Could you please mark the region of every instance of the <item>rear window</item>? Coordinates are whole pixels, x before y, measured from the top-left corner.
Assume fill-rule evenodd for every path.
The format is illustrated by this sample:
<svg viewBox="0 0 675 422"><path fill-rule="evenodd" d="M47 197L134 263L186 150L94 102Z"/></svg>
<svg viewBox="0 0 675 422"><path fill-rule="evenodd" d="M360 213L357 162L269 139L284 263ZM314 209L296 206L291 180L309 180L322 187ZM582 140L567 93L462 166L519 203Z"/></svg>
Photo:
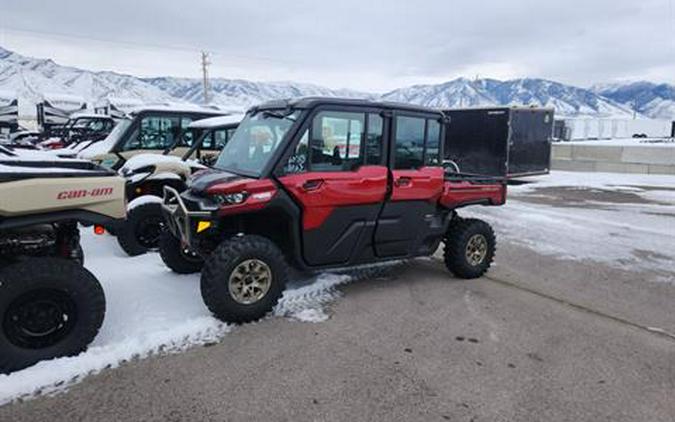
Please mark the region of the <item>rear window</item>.
<svg viewBox="0 0 675 422"><path fill-rule="evenodd" d="M394 156L394 169L416 169L427 165L436 166L440 165L440 123L438 120L424 117L396 116L396 126Z"/></svg>
<svg viewBox="0 0 675 422"><path fill-rule="evenodd" d="M395 153L395 169L413 169L421 167L423 162L425 131L425 119L416 117L398 116L396 120Z"/></svg>

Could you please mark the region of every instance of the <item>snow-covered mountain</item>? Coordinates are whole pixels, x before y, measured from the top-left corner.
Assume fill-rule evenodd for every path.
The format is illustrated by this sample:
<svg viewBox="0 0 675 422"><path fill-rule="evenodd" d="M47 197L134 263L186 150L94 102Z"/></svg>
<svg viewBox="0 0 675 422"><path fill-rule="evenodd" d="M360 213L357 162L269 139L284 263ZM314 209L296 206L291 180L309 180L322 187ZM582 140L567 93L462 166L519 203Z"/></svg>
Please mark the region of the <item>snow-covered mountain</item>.
<svg viewBox="0 0 675 422"><path fill-rule="evenodd" d="M108 96L116 97L142 99L150 99L154 101L168 101L173 99L170 95L155 86L135 77L111 72L93 72L72 67L59 65L49 59L38 59L26 57L4 49L0 46L0 90L12 91L25 102L40 102L45 94L62 94L80 96L91 102Z"/></svg>
<svg viewBox="0 0 675 422"><path fill-rule="evenodd" d="M383 94L372 94L344 89L338 90L310 84L291 82L255 82L246 80L215 78L210 81L212 103L235 108L244 108L266 100L307 96L333 96L381 99L420 104L439 108L504 105L539 105L555 107L557 115L605 117L629 117L633 115L632 106L636 103L638 112L647 116L672 119L675 115L675 96L673 86L644 82L627 85L597 87L589 90L547 80L527 78L502 81L491 79L472 80L461 78L435 85L417 85L399 89ZM143 78L106 71L95 72L57 64L51 60L26 57L0 47L0 91L12 91L18 94L23 114L34 114L34 103L40 101L45 94L75 95L84 98L90 105L109 97L135 99L146 103L169 102L203 103L202 83L200 79L165 77Z"/></svg>
<svg viewBox="0 0 675 422"><path fill-rule="evenodd" d="M489 79L470 80L465 78L459 78L442 84L434 85L419 85L398 89L383 95L383 98L394 101L409 102L442 108L505 105L533 105L555 107L557 115L578 116L613 117L622 117L631 116L632 112L629 108L588 90L542 79L533 79L529 78L504 81Z"/></svg>
<svg viewBox="0 0 675 422"><path fill-rule="evenodd" d="M30 114L34 104L42 100L44 95L70 95L82 97L90 104L94 104L105 98L110 97L141 100L146 103L173 102L203 103L202 83L200 79L164 77L150 78L140 78L108 71L96 72L60 65L49 59L39 59L23 56L0 47L0 90L14 92L22 101L24 112ZM327 96L368 97L374 95L347 90L334 90L314 85L291 82L254 82L243 80L218 79L210 80L212 103L237 108L244 108L266 100L315 95Z"/></svg>
<svg viewBox="0 0 675 422"><path fill-rule="evenodd" d="M654 118L671 119L675 118L675 86L667 84L657 84L645 81L634 82L610 84L601 84L593 87L593 91L603 96L625 105L627 107Z"/></svg>
<svg viewBox="0 0 675 422"><path fill-rule="evenodd" d="M256 82L238 79L215 78L209 81L210 89L210 101L217 104L237 105L246 107L272 99L277 99L307 96L347 97L362 98L374 97L377 95L343 89L339 90L330 89L316 85L291 82ZM197 79L164 77L142 79L148 83L159 88L175 98L190 102L199 103L203 102L203 88L202 81Z"/></svg>

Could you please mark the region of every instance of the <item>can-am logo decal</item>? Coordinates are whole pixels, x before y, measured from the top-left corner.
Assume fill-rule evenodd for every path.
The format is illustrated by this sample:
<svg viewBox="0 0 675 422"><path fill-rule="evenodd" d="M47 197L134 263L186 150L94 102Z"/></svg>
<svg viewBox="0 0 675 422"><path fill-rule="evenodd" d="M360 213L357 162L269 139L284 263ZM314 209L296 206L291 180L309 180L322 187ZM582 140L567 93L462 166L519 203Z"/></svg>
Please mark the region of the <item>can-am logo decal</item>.
<svg viewBox="0 0 675 422"><path fill-rule="evenodd" d="M113 192L113 187L107 187L105 188L96 188L89 190L81 189L83 190L76 190L64 191L57 194L57 200L72 199L90 197L110 196Z"/></svg>

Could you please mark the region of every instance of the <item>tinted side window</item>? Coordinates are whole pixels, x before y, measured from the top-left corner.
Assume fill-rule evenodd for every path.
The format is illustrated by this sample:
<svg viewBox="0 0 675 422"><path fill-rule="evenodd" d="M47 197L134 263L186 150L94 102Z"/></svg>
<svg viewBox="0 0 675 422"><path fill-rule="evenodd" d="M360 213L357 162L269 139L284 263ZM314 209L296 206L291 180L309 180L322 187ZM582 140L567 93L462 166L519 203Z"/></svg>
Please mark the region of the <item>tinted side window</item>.
<svg viewBox="0 0 675 422"><path fill-rule="evenodd" d="M317 114L313 121L310 142L310 164L312 171L350 171L355 169L363 163L362 150L362 141L364 137L364 128L365 114L357 113L324 111Z"/></svg>
<svg viewBox="0 0 675 422"><path fill-rule="evenodd" d="M383 126L383 119L379 115L370 113L368 116L368 125L365 146L366 164L375 165L382 164L382 148Z"/></svg>
<svg viewBox="0 0 675 422"><path fill-rule="evenodd" d="M200 130L193 135L195 140L199 140L200 136L204 136L204 139L202 140L199 148L203 150L209 150L214 149L214 138L215 132L208 129Z"/></svg>
<svg viewBox="0 0 675 422"><path fill-rule="evenodd" d="M173 145L175 141L180 134L180 123L178 117L148 116L142 119L139 126L125 144L124 150L149 149L164 149L169 146Z"/></svg>
<svg viewBox="0 0 675 422"><path fill-rule="evenodd" d="M396 120L395 153L395 169L415 169L423 166L423 159L425 132L425 119L416 117L398 116Z"/></svg>
<svg viewBox="0 0 675 422"><path fill-rule="evenodd" d="M431 120L431 119L427 121L428 126L427 129L427 139L426 150L425 163L426 165L437 166L441 164L441 161L439 155L440 131L440 123L436 120Z"/></svg>
<svg viewBox="0 0 675 422"><path fill-rule="evenodd" d="M223 147L227 142L229 138L228 133L228 129L218 129L213 132L213 136L214 142L213 146L211 148L219 150L223 148Z"/></svg>

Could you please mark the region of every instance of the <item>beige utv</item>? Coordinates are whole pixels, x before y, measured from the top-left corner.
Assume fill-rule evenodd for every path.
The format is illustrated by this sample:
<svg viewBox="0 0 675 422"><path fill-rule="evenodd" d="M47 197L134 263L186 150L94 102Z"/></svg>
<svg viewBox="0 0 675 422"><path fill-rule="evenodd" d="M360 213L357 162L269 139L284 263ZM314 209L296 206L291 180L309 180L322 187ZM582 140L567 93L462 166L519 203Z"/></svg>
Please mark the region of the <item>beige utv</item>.
<svg viewBox="0 0 675 422"><path fill-rule="evenodd" d="M159 237L164 225L161 209L161 203L165 186L181 191L185 190L187 180L193 173L208 168L215 160L215 155L232 137L243 115L237 114L224 116L213 117L191 122L180 137L191 139L189 149L182 147L186 142L178 140L173 148L165 150L163 154L139 154L132 157L123 164L118 173L126 179L128 204L126 221L122 224L108 230L115 234L122 249L130 256L134 256L158 249ZM182 152L177 157L177 151Z"/></svg>
<svg viewBox="0 0 675 422"><path fill-rule="evenodd" d="M51 161L23 159L10 150L0 147L0 373L7 373L24 368L46 359L77 354L84 350L99 332L105 313L105 297L100 283L83 265L84 255L80 246L78 224L104 226L125 217L124 180L111 171L82 160L55 160Z"/></svg>
<svg viewBox="0 0 675 422"><path fill-rule="evenodd" d="M70 148L65 148L57 152L59 156L75 156L93 161L105 167L117 170L121 168L128 159L139 154L162 154L170 149L170 154L179 157L183 155L190 147L195 139L191 132L186 130L191 122L202 119L230 114L215 108L205 108L194 106L169 106L161 105L138 108L128 113L127 118L121 119L110 134L104 139L100 141L83 142ZM214 148L211 154L217 153ZM205 149L204 154L210 154Z"/></svg>

